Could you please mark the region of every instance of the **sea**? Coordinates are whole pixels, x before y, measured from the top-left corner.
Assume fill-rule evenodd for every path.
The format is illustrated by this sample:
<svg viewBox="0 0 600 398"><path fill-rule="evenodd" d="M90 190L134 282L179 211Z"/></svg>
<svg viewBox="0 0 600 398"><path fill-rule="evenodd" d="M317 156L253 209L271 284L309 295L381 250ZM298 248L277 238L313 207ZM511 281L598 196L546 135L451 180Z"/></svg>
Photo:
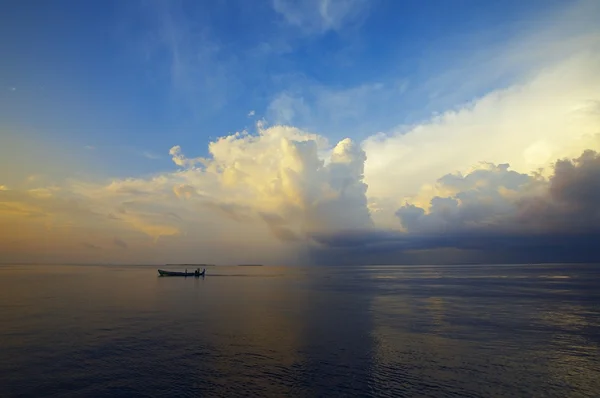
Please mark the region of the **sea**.
<svg viewBox="0 0 600 398"><path fill-rule="evenodd" d="M0 265L0 397L478 397L600 397L600 264L554 264L550 265L386 266L345 267L207 266L205 278L158 277L157 266L74 265ZM161 267L180 270L185 267Z"/></svg>

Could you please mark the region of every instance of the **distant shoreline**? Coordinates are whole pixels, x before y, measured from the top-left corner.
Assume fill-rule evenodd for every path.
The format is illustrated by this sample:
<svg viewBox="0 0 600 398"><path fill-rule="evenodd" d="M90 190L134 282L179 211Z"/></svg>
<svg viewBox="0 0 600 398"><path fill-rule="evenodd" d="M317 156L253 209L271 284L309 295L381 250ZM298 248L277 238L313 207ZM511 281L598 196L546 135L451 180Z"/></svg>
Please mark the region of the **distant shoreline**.
<svg viewBox="0 0 600 398"><path fill-rule="evenodd" d="M239 264L236 266L253 266L251 267L260 266L264 266L261 264Z"/></svg>

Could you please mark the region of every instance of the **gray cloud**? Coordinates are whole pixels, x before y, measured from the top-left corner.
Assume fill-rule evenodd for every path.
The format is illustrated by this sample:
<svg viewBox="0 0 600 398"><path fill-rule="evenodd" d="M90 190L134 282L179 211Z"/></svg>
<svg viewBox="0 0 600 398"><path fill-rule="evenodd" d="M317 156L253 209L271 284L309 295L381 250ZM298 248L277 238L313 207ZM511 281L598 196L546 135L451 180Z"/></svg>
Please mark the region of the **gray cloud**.
<svg viewBox="0 0 600 398"><path fill-rule="evenodd" d="M528 192L533 192L539 182L535 177L509 170L509 164L494 165L486 162L484 169L476 170L466 175L458 174L448 174L439 179L437 186L440 191L453 193L447 197L437 196L431 199L429 213L422 208L408 204L397 210L396 215L409 233L433 233L443 231L467 230L505 225L509 218L513 217L517 211L518 203L513 199L513 195L524 195Z"/></svg>
<svg viewBox="0 0 600 398"><path fill-rule="evenodd" d="M551 180L550 194L555 201L569 207L568 212L579 211L584 211L589 214L597 217L600 206L600 154L591 150L587 150L578 158L573 161L565 160L561 160L556 163L555 169L555 173Z"/></svg>
<svg viewBox="0 0 600 398"><path fill-rule="evenodd" d="M324 246L314 247L311 251L312 261L319 264L335 265L350 264L441 264L464 263L539 263L600 262L600 251L597 247L597 243L600 239L600 233L554 234L529 235L525 234L502 234L491 231L473 233L447 234L413 236L399 233L384 235L383 240L380 232L367 232L362 236L337 236L321 242L329 244L333 242L338 246Z"/></svg>
<svg viewBox="0 0 600 398"><path fill-rule="evenodd" d="M465 176L459 175L447 175L438 180L439 185L443 190L455 192L447 197L436 196L431 200L429 212L421 208L408 204L397 210L396 215L409 233L424 233L491 230L502 231L527 231L533 233L542 233L566 231L574 231L581 232L595 230L600 220L600 154L587 149L580 157L570 160L566 159L558 160L554 166L554 174L547 180L542 180L539 176L522 174L508 170L508 165L491 165L485 169L475 171Z"/></svg>
<svg viewBox="0 0 600 398"><path fill-rule="evenodd" d="M542 262L573 261L600 261L600 249L596 246L600 238L600 154L587 149L579 158L558 160L554 166L554 174L545 181L537 175L527 175L510 171L508 165L491 165L466 175L447 175L438 180L439 187L453 194L444 197L436 196L431 201L429 211L409 203L403 206L395 213L407 231L381 230L375 229L340 233L312 235L312 239L318 244L313 253L321 262L338 262L345 258L349 261L377 263L394 263L406 261L427 261L441 250L457 250L463 253L455 258L492 262L538 261Z"/></svg>

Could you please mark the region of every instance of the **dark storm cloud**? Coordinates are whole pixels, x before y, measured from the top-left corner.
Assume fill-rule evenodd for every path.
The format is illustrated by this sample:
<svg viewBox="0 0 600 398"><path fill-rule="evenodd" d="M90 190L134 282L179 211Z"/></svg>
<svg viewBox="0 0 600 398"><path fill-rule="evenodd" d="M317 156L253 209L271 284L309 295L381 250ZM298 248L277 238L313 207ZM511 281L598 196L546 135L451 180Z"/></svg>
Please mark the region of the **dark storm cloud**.
<svg viewBox="0 0 600 398"><path fill-rule="evenodd" d="M491 165L467 175L446 175L438 181L440 188L454 193L446 197L433 197L429 211L410 204L401 207L396 214L407 232L372 230L311 236L319 246L312 252L321 262L347 262L398 263L415 261L415 252L419 252L420 261L427 261L426 252L453 249L461 251L464 258L471 257L490 262L600 261L600 199L600 154L587 150L578 159L556 161L553 175L548 180L508 170L508 165Z"/></svg>
<svg viewBox="0 0 600 398"><path fill-rule="evenodd" d="M558 234L513 234L486 231L482 232L447 234L413 235L398 233L381 234L377 233L352 234L352 236L334 236L336 246L323 245L312 250L312 257L315 262L323 264L413 264L418 263L441 264L469 262L506 263L546 262L600 262L600 250L597 243L600 239L600 233ZM332 240L320 241L331 244Z"/></svg>
<svg viewBox="0 0 600 398"><path fill-rule="evenodd" d="M579 158L572 160L563 159L556 162L553 176L550 178L548 192L546 196L525 199L518 202L519 216L521 221L534 225L538 231L545 231L595 234L600 230L600 154L587 149Z"/></svg>
<svg viewBox="0 0 600 398"><path fill-rule="evenodd" d="M507 164L476 171L466 176L446 176L438 181L443 188L456 191L451 197L434 197L431 201L431 207L427 215L422 208L411 205L402 206L396 214L409 233L470 232L508 231L544 234L551 231L555 233L585 233L597 231L600 218L600 155L588 149L578 158L571 160L564 159L556 162L553 174L548 181L543 181L538 177L508 171Z"/></svg>

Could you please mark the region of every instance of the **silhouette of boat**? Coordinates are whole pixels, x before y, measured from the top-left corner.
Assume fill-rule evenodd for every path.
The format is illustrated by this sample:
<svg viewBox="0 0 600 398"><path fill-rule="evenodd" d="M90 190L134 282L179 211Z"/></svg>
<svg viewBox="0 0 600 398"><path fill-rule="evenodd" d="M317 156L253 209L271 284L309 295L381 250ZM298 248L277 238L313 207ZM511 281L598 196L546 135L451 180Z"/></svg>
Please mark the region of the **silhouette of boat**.
<svg viewBox="0 0 600 398"><path fill-rule="evenodd" d="M204 277L205 275L206 270L204 268L202 272L198 269L192 272L187 272L170 271L158 269L159 276L180 276L189 277L187 276L194 277L200 277L200 276Z"/></svg>

